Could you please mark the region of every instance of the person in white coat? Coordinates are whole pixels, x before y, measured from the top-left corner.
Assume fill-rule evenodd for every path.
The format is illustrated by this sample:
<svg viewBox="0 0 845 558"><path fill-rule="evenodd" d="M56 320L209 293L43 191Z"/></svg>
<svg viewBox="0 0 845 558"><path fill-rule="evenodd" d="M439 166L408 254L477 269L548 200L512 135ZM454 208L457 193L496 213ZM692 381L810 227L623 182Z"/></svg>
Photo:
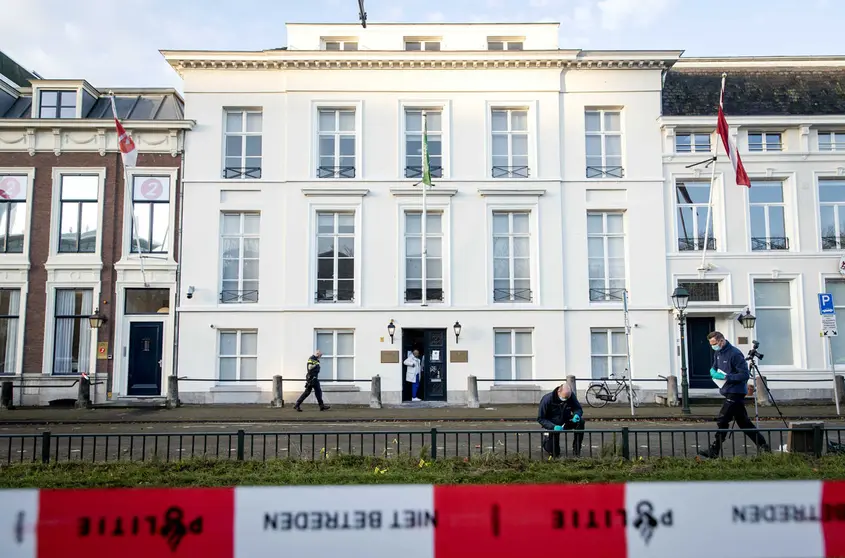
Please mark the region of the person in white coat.
<svg viewBox="0 0 845 558"><path fill-rule="evenodd" d="M421 401L417 396L419 385L419 381L421 369L420 351L416 349L409 353L404 363L406 367L406 381L412 383L412 401L416 402Z"/></svg>

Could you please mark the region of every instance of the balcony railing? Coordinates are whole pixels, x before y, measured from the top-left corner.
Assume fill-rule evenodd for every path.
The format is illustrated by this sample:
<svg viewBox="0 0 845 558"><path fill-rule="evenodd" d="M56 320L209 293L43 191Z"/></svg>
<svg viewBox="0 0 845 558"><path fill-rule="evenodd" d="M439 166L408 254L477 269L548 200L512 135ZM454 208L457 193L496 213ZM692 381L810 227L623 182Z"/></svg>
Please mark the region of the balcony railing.
<svg viewBox="0 0 845 558"><path fill-rule="evenodd" d="M444 300L443 288L426 288L426 301L441 302ZM405 302L422 302L422 288L405 289Z"/></svg>
<svg viewBox="0 0 845 558"><path fill-rule="evenodd" d="M493 298L494 302L532 302L532 293L531 289L520 288L518 289L493 289Z"/></svg>
<svg viewBox="0 0 845 558"><path fill-rule="evenodd" d="M354 290L323 290L315 292L315 298L316 302L354 302Z"/></svg>
<svg viewBox="0 0 845 558"><path fill-rule="evenodd" d="M704 249L704 238L683 237L678 239L678 247L679 251L698 251ZM716 239L712 237L708 237L707 242L707 250L716 250Z"/></svg>
<svg viewBox="0 0 845 558"><path fill-rule="evenodd" d="M624 168L621 166L586 166L586 178L624 178Z"/></svg>
<svg viewBox="0 0 845 558"><path fill-rule="evenodd" d="M589 288L590 302L622 302L624 298L625 289L621 288Z"/></svg>
<svg viewBox="0 0 845 558"><path fill-rule="evenodd" d="M492 178L529 178L530 170L528 166L492 166Z"/></svg>
<svg viewBox="0 0 845 558"><path fill-rule="evenodd" d="M789 242L787 237L751 237L752 251L786 250L789 250Z"/></svg>
<svg viewBox="0 0 845 558"><path fill-rule="evenodd" d="M220 302L225 304L236 303L254 303L258 302L258 298L259 290L222 290L220 293Z"/></svg>
<svg viewBox="0 0 845 558"><path fill-rule="evenodd" d="M840 249L845 246L845 235L838 236L822 236L822 246L823 250L833 250Z"/></svg>
<svg viewBox="0 0 845 558"><path fill-rule="evenodd" d="M261 167L224 167L224 179L260 179L262 175L262 171Z"/></svg>
<svg viewBox="0 0 845 558"><path fill-rule="evenodd" d="M339 178L344 179L355 178L356 174L356 170L354 166L319 166L317 170L317 178Z"/></svg>
<svg viewBox="0 0 845 558"><path fill-rule="evenodd" d="M412 166L410 167L405 167L405 178L423 178L423 168L420 166ZM431 166L430 169L431 176L437 178L442 178L442 167L438 166Z"/></svg>

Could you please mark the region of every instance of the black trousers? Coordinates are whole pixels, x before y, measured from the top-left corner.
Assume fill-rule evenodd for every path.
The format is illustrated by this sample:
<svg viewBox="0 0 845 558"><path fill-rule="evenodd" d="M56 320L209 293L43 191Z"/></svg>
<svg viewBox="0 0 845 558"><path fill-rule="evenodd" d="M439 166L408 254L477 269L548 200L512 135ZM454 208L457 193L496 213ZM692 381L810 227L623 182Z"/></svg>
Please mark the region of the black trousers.
<svg viewBox="0 0 845 558"><path fill-rule="evenodd" d="M730 429L732 421L736 421L737 426L743 430L746 436L752 440L757 446L768 447L764 437L756 428L748 415L745 405L745 397L740 395L726 397L726 398L716 418L716 422L719 429L725 430ZM719 452L722 444L727 436L728 432L717 432L715 440L711 446L711 451L715 453Z"/></svg>
<svg viewBox="0 0 845 558"><path fill-rule="evenodd" d="M296 402L295 406L299 407L304 401L313 391L319 405L322 408L324 404L322 397L322 391L319 380L315 379L315 380L306 383L306 387L304 392L301 395Z"/></svg>
<svg viewBox="0 0 845 558"><path fill-rule="evenodd" d="M578 423L568 422L563 425L564 431L575 430L572 445L572 453L577 456L580 455L581 448L584 436L584 418L582 418ZM560 436L560 432L551 432L546 436L544 436L543 449L552 456L556 458L561 455Z"/></svg>

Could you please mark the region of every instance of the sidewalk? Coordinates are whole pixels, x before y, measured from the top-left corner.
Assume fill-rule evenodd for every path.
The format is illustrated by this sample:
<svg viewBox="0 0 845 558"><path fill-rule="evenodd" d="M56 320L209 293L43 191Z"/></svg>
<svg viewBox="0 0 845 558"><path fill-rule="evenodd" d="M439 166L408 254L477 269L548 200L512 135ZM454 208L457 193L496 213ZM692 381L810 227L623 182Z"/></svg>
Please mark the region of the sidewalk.
<svg viewBox="0 0 845 558"><path fill-rule="evenodd" d="M349 422L426 422L457 421L478 422L483 421L536 422L537 407L533 405L505 405L476 409L461 407L388 407L381 409L357 406L336 406L325 412L320 412L315 405L305 405L301 413L294 411L291 404L281 409L258 405L223 406L211 405L190 405L171 410L160 408L99 408L87 410L81 409L22 408L12 410L0 410L0 425L11 425L125 423L234 423L289 422L338 423ZM650 405L644 405L636 410L635 420L682 421L714 421L720 406L693 406L691 415L683 415L681 409ZM836 410L834 405L809 405L791 406L781 405L780 409L787 420L837 420ZM632 420L629 407L624 405L609 405L601 409L595 409L585 406L585 419L593 421ZM773 407L760 407L760 419L779 420L778 411ZM753 420L755 406L750 402L747 407Z"/></svg>

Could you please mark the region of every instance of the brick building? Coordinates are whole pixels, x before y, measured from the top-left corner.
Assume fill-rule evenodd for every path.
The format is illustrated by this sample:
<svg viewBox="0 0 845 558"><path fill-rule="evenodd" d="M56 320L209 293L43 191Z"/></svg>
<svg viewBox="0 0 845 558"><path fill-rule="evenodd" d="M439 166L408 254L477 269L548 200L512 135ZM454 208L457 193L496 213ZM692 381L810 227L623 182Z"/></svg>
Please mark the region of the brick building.
<svg viewBox="0 0 845 558"><path fill-rule="evenodd" d="M90 373L95 384L92 396L95 403L130 397L162 397L167 386L163 376L174 371L175 313L171 311L177 294L180 181L184 138L193 123L184 119L183 98L173 89L97 89L84 80L49 80L30 72L0 53L0 375L16 377L15 404L36 405L75 397L75 382L81 373ZM139 149L138 165L123 172L110 102L112 92L120 119Z"/></svg>

